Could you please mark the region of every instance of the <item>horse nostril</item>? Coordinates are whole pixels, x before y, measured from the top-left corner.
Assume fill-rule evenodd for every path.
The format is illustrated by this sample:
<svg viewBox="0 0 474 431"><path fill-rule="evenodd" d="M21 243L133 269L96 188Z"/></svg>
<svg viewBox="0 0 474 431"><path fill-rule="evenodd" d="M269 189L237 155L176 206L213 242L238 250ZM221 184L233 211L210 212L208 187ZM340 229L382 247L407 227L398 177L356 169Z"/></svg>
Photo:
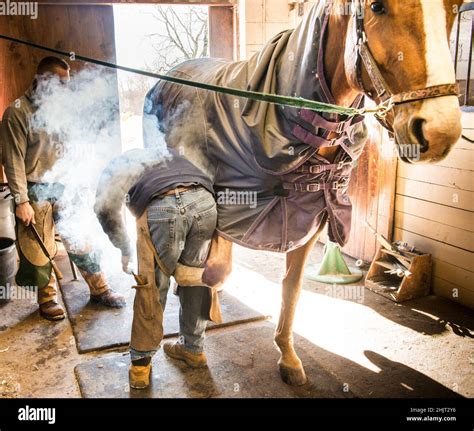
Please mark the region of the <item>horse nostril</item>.
<svg viewBox="0 0 474 431"><path fill-rule="evenodd" d="M411 131L415 137L417 141L420 146L420 152L423 153L427 151L429 147L429 143L425 138L423 131L423 126L426 120L419 118L415 119L411 122Z"/></svg>

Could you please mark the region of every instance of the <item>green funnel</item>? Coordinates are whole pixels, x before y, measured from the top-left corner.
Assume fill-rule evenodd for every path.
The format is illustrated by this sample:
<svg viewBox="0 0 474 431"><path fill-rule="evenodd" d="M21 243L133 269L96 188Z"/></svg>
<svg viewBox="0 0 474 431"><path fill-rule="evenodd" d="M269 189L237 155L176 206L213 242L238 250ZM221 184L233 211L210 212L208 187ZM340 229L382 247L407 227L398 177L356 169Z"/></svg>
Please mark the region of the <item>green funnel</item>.
<svg viewBox="0 0 474 431"><path fill-rule="evenodd" d="M332 284L346 284L358 282L363 276L363 272L358 267L350 267L346 264L339 245L328 240L324 248L324 255L321 264L310 264L306 266L305 273L306 278L323 283Z"/></svg>

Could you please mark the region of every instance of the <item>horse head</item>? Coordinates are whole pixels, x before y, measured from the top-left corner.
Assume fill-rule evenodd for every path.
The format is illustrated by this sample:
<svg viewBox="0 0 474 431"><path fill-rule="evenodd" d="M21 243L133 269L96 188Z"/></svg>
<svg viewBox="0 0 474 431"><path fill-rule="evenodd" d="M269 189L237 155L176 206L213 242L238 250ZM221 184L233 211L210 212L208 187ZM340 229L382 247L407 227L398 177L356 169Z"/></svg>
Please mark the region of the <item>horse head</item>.
<svg viewBox="0 0 474 431"><path fill-rule="evenodd" d="M352 0L352 14L348 22L344 63L346 76L352 88L367 95L378 103L385 102L389 108L380 119L388 129L394 133L399 156L404 161L414 163L432 163L442 160L459 139L462 131L460 110L453 62L449 47L449 37L462 0L367 0Z"/></svg>

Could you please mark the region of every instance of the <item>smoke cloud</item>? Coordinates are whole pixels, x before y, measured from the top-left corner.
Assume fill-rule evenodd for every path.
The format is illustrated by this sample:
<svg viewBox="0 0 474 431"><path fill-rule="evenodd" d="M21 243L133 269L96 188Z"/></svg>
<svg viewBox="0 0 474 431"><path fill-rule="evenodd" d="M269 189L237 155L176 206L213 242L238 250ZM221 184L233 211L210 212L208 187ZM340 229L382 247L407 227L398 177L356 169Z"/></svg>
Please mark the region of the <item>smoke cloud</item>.
<svg viewBox="0 0 474 431"><path fill-rule="evenodd" d="M104 73L103 69L90 68L76 73L68 84L61 83L59 79L53 78L38 83L36 102L38 109L32 120L33 129L52 136L51 146L55 144L57 160L52 170L46 173L42 181L46 183L59 183L65 188L58 202L59 220L56 224L57 231L65 242L76 252L89 252L93 250L100 259L102 268L112 285L119 283L130 285L130 278L121 272L120 252L114 248L103 231L93 210L97 185L102 171L109 161L121 154L119 110L119 102L117 92L117 83L115 75ZM153 138L154 153L165 157L167 153L165 142L157 127L156 121L149 119L145 124ZM130 238L135 238L134 230L130 229ZM50 193L46 189L44 198Z"/></svg>

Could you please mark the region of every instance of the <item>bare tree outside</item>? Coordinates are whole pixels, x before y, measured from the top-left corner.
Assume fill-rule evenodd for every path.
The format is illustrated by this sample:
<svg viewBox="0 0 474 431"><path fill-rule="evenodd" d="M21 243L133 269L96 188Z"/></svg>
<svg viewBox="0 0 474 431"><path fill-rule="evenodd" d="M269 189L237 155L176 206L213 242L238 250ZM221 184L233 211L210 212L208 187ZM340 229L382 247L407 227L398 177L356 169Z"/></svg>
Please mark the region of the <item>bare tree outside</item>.
<svg viewBox="0 0 474 431"><path fill-rule="evenodd" d="M153 39L152 45L156 53L156 57L152 63L152 68L160 73L164 73L180 63L187 60L208 56L209 43L208 36L208 12L206 7L198 6L189 6L183 9L179 9L172 6L155 6L151 13L158 23L157 32L148 36Z"/></svg>
<svg viewBox="0 0 474 431"><path fill-rule="evenodd" d="M141 39L141 45L149 48L141 66L150 71L163 74L184 61L196 58L208 56L209 43L208 36L208 8L204 6L187 6L153 5L142 9L140 13L147 16L147 22L153 22L153 33L148 26ZM144 94L151 88L155 81L151 78L137 75L125 75L120 81L120 91L123 96L122 111L139 114L142 108Z"/></svg>
<svg viewBox="0 0 474 431"><path fill-rule="evenodd" d="M124 64L131 67L140 68L157 73L166 74L170 69L184 61L209 55L208 16L208 7L204 6L164 5L136 5L114 5L114 12L116 23L116 43L119 60ZM140 146L137 136L141 136L141 119L145 95L152 86L156 83L156 79L129 73L119 72L118 76L122 124L122 137L124 149Z"/></svg>
<svg viewBox="0 0 474 431"><path fill-rule="evenodd" d="M143 108L144 97L150 88L156 83L155 79L139 75L135 75L131 76L127 75L118 80L120 99L121 111L131 115L141 115Z"/></svg>

